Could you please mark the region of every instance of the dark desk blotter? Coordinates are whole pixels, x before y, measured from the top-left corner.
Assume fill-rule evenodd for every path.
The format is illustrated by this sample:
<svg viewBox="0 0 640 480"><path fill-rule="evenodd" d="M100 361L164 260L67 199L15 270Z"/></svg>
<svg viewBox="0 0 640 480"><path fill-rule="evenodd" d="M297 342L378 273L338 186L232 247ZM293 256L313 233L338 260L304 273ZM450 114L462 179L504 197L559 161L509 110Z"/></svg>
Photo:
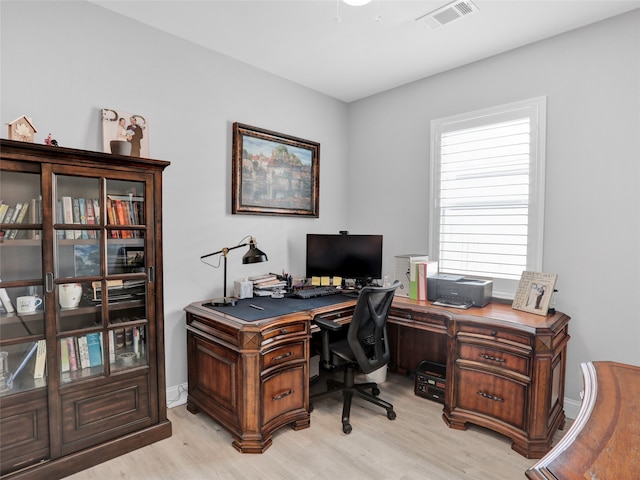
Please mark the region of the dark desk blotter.
<svg viewBox="0 0 640 480"><path fill-rule="evenodd" d="M211 303L204 303L203 306L210 309L236 317L244 321L252 322L293 313L301 311L310 310L349 301L354 298L341 294L334 295L324 296L307 299L303 299L287 296L283 298L276 299L269 297L257 297L239 300L235 306L220 307L212 305ZM249 305L255 305L263 308L263 311L252 307Z"/></svg>

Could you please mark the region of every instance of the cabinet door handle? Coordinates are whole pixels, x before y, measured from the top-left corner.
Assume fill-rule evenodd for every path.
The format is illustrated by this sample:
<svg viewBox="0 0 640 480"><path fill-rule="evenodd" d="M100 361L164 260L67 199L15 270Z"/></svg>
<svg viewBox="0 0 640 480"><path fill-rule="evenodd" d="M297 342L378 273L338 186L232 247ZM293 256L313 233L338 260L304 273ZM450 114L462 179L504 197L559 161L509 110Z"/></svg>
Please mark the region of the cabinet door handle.
<svg viewBox="0 0 640 480"><path fill-rule="evenodd" d="M477 393L478 395L491 400L499 402L504 402L504 399L487 393L485 392L478 391Z"/></svg>
<svg viewBox="0 0 640 480"><path fill-rule="evenodd" d="M272 360L277 361L278 361L293 355L294 353L290 351L290 352L285 353L277 356Z"/></svg>
<svg viewBox="0 0 640 480"><path fill-rule="evenodd" d="M292 394L293 392L293 390L289 390L285 392L276 396L272 397L272 400L276 401L286 397Z"/></svg>
<svg viewBox="0 0 640 480"><path fill-rule="evenodd" d="M49 272L48 271L45 275L45 289L46 293L51 293L53 290L53 273Z"/></svg>
<svg viewBox="0 0 640 480"><path fill-rule="evenodd" d="M498 362L506 362L506 360L501 358L496 357L481 353L479 356L484 359L493 361Z"/></svg>

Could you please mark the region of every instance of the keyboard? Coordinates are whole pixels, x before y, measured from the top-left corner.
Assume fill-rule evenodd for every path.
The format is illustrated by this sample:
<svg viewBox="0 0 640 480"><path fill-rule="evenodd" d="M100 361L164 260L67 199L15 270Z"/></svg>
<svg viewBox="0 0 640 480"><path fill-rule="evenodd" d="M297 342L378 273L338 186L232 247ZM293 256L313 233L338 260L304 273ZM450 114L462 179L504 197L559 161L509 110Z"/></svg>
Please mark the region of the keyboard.
<svg viewBox="0 0 640 480"><path fill-rule="evenodd" d="M342 290L332 286L318 286L314 287L298 290L291 295L295 298L307 299L322 296L332 295L342 293Z"/></svg>

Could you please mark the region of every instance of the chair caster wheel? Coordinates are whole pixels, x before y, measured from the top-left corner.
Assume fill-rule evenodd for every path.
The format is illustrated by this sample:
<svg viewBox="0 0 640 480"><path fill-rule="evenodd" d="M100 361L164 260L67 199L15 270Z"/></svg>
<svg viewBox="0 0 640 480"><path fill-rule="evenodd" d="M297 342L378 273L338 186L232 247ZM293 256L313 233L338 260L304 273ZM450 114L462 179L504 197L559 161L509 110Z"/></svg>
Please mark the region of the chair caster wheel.
<svg viewBox="0 0 640 480"><path fill-rule="evenodd" d="M395 411L391 410L390 409L387 413L387 416L389 420L394 420L396 419L396 415Z"/></svg>
<svg viewBox="0 0 640 480"><path fill-rule="evenodd" d="M380 389L377 387L373 387L372 390L372 394L375 396L379 396L380 394Z"/></svg>
<svg viewBox="0 0 640 480"><path fill-rule="evenodd" d="M348 423L344 424L343 423L343 428L342 428L344 433L347 434L351 433L352 429L352 426Z"/></svg>

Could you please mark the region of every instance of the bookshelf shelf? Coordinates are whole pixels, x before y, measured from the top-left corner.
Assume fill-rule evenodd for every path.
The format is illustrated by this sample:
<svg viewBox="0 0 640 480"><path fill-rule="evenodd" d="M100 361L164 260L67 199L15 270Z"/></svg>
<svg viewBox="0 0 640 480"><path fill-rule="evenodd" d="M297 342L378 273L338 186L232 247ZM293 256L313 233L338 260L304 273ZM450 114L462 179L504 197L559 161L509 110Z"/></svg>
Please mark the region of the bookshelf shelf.
<svg viewBox="0 0 640 480"><path fill-rule="evenodd" d="M161 211L162 173L168 162L0 140L0 340L0 420L3 430L0 445L0 479L58 479L171 435L171 423L167 420L164 369L162 273L162 252L154 247L161 244L162 227L157 214ZM2 214L19 208L23 215L5 219ZM110 205L118 202L121 212L109 212ZM115 213L120 216L116 222L109 217ZM22 431L34 432L27 439ZM139 399L132 402L132 391Z"/></svg>

